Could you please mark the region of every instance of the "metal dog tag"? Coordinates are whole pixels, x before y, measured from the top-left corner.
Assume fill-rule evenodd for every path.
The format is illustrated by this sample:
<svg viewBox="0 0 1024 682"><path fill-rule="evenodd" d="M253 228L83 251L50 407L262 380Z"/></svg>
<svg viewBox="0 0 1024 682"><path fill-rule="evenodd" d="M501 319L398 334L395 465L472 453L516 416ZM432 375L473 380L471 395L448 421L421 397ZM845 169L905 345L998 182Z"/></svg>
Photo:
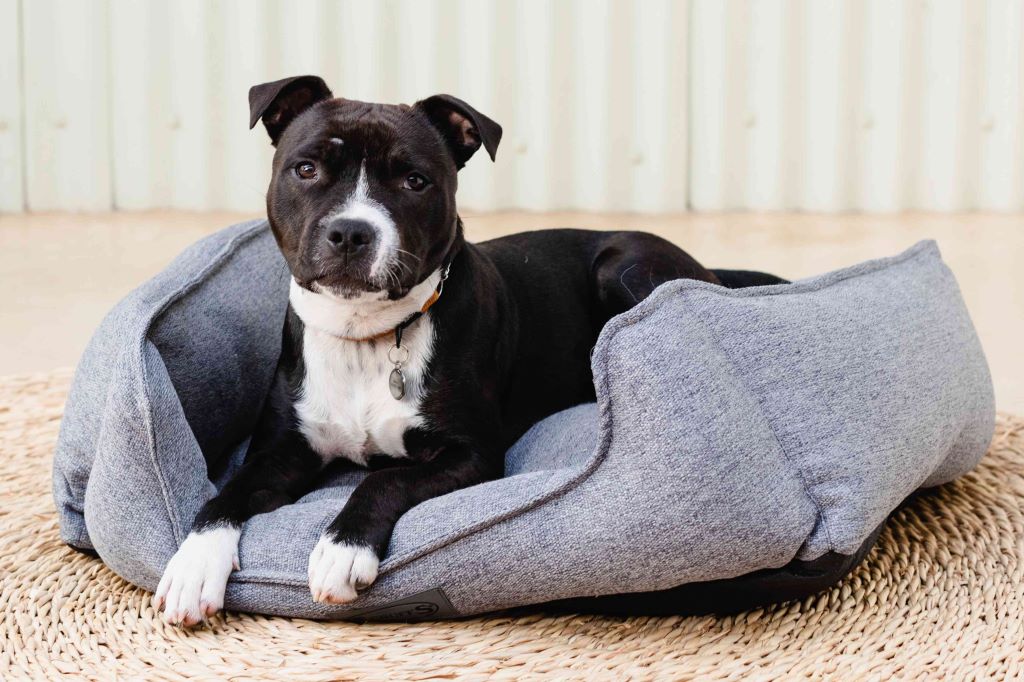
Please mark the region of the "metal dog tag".
<svg viewBox="0 0 1024 682"><path fill-rule="evenodd" d="M390 391L394 399L399 400L404 398L406 391L406 384L404 375L399 364L397 364L390 374L389 381L389 385Z"/></svg>
<svg viewBox="0 0 1024 682"><path fill-rule="evenodd" d="M396 330L396 343L388 352L388 360L393 363L394 368L390 374L388 382L390 391L395 400L402 400L406 393L406 380L402 371L403 364L409 359L410 355L409 350L400 346L401 336L400 328Z"/></svg>

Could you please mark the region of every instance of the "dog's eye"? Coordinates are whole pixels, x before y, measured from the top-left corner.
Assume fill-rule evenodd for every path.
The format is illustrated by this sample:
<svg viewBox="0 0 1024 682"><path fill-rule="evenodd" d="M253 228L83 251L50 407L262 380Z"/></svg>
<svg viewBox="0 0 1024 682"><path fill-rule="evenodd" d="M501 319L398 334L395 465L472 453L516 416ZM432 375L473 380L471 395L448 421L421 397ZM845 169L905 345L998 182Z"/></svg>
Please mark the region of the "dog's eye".
<svg viewBox="0 0 1024 682"><path fill-rule="evenodd" d="M317 170L315 164L308 162L301 162L294 167L295 174L300 178L306 180L311 180L317 178Z"/></svg>
<svg viewBox="0 0 1024 682"><path fill-rule="evenodd" d="M418 192L424 189L430 182L421 174L413 172L407 175L405 179L404 186L407 189Z"/></svg>

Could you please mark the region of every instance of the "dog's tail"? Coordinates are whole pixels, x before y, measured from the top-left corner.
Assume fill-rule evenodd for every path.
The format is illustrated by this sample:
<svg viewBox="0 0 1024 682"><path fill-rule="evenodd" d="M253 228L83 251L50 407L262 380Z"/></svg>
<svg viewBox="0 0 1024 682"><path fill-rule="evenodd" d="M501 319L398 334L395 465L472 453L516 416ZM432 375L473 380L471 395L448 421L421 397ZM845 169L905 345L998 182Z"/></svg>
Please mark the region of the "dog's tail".
<svg viewBox="0 0 1024 682"><path fill-rule="evenodd" d="M716 275L724 286L728 288L740 288L788 283L789 281L771 274L756 271L740 270L712 269L711 271Z"/></svg>

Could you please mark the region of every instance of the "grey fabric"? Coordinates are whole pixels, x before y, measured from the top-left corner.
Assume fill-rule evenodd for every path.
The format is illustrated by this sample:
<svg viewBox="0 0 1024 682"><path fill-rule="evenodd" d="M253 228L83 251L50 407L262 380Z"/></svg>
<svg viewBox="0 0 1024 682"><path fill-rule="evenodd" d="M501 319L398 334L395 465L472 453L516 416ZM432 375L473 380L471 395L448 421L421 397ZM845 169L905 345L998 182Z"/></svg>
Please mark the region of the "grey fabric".
<svg viewBox="0 0 1024 682"><path fill-rule="evenodd" d="M932 242L922 242L903 254L790 284L734 291L694 281L673 281L606 326L592 356L598 403L569 409L538 424L507 453L505 478L424 502L400 519L376 584L350 606L325 606L311 601L306 580L307 558L319 536L363 474L354 468L332 467L321 486L295 504L255 517L244 527L240 548L241 570L233 575L226 594L228 608L295 616L348 617L414 597L447 604L436 615L466 614L569 597L665 589L690 582L727 578L833 553L852 554L895 506L916 488L947 482L976 466L993 433L994 409L989 371L955 281ZM94 549L117 573L152 590L196 513L240 462L279 353L288 274L264 221L231 227L198 243L115 308L95 335L76 373L61 430L54 467L54 493L64 540L75 546Z"/></svg>

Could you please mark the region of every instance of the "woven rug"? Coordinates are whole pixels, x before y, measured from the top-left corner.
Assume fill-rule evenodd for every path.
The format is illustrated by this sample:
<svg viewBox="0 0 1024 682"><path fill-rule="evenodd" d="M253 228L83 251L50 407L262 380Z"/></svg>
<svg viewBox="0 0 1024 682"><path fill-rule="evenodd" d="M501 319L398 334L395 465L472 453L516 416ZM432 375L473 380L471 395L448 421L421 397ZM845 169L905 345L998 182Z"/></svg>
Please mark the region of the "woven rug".
<svg viewBox="0 0 1024 682"><path fill-rule="evenodd" d="M179 679L183 677L276 680L485 678L522 679L547 675L561 679L777 679L790 677L856 679L1021 678L1024 671L1024 418L1000 415L993 447L976 472L931 494L920 496L895 513L865 563L836 588L813 598L726 618L619 618L523 613L416 625L329 623L228 613L198 630L184 631L164 625L151 608L149 594L124 582L96 560L73 552L60 543L50 493L51 458L70 372L0 379L0 607L4 616L0 636L0 678Z"/></svg>

